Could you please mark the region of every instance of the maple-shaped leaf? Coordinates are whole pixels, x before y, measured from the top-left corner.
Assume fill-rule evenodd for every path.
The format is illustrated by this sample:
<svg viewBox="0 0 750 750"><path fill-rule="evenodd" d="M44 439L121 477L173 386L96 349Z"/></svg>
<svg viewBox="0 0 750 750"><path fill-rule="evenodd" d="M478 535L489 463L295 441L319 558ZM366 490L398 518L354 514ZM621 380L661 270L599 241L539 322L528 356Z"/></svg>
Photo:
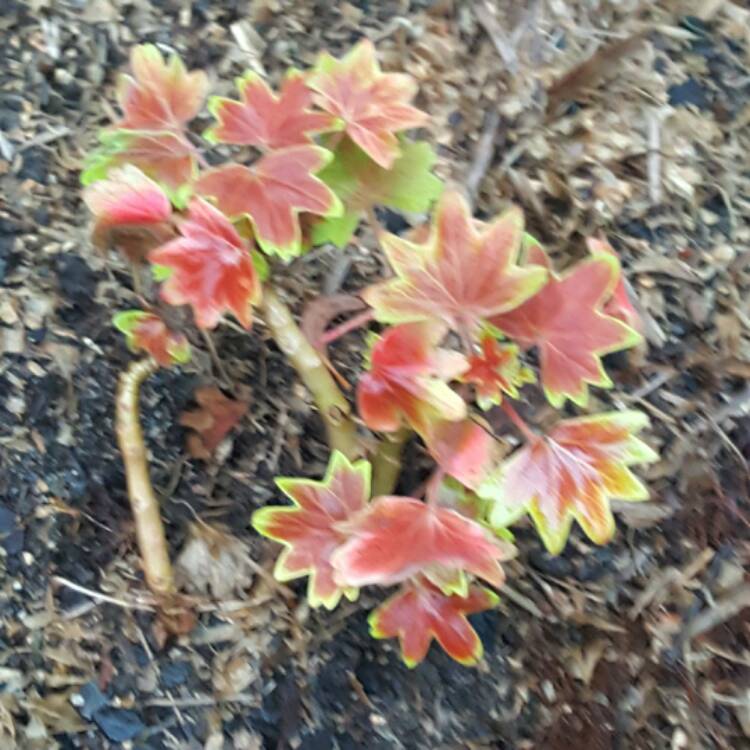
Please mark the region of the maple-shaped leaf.
<svg viewBox="0 0 750 750"><path fill-rule="evenodd" d="M322 605L332 610L344 595L352 602L358 595L357 587L338 583L331 562L332 555L346 538L343 528L350 519L365 509L370 495L371 466L367 461L350 462L341 452L333 452L323 481L289 478L276 479L278 487L293 502L293 506L275 506L262 508L254 513L252 523L258 532L287 546L278 558L275 569L275 577L282 582L309 575L308 590L309 603L315 607Z"/></svg>
<svg viewBox="0 0 750 750"><path fill-rule="evenodd" d="M303 211L322 216L338 216L342 210L341 202L324 182L314 176L331 158L331 152L317 146L301 145L278 150L264 156L251 167L236 164L220 167L205 173L196 183L196 191L215 200L220 210L232 218L249 217L258 243L264 251L290 259L301 252L301 233L298 214Z"/></svg>
<svg viewBox="0 0 750 750"><path fill-rule="evenodd" d="M248 402L228 398L215 386L207 386L196 389L194 396L199 408L184 412L180 417L180 424L193 430L187 437L187 448L190 456L197 459L210 460L219 445L245 414L248 408Z"/></svg>
<svg viewBox="0 0 750 750"><path fill-rule="evenodd" d="M492 537L482 525L448 508L437 507L409 497L383 496L377 498L361 513L345 525L346 541L331 555L331 562L336 571L335 578L341 585L359 587L370 584L389 585L401 582L419 573L429 574L430 568L454 569L475 575L497 586L503 585L504 575L500 562L510 556L510 546Z"/></svg>
<svg viewBox="0 0 750 750"><path fill-rule="evenodd" d="M431 642L434 638L450 657L466 666L476 665L483 655L483 647L480 639L466 616L492 608L499 602L499 597L488 589L477 585L472 585L466 596L446 595L439 589L423 579L408 583L371 613L368 619L371 635L378 639L398 637L403 660L408 667L413 668L426 657Z"/></svg>
<svg viewBox="0 0 750 750"><path fill-rule="evenodd" d="M197 325L202 328L214 328L225 312L232 312L244 327L249 328L252 320L252 305L259 301L261 293L260 282L247 245L239 235L229 220L218 210L202 199L195 199L191 202L187 219L180 224L180 237L150 252L149 259L153 263L173 270L162 286L162 297L172 305L191 304Z"/></svg>
<svg viewBox="0 0 750 750"><path fill-rule="evenodd" d="M491 469L494 456L494 440L488 431L469 419L456 421L437 420L428 424L426 429L420 433L430 453L442 470L448 475L453 477L469 488L476 489L485 478Z"/></svg>
<svg viewBox="0 0 750 750"><path fill-rule="evenodd" d="M614 256L601 253L578 262L560 276L552 274L548 257L539 244L529 238L526 250L528 263L536 267L546 267L550 272L548 283L537 294L515 309L491 319L490 323L525 348L538 347L542 385L548 401L555 407L561 407L567 398L583 407L587 404L589 384L607 388L613 386L600 359L606 354L635 346L642 336L621 321L604 313L603 306L613 293L620 273L619 264Z"/></svg>
<svg viewBox="0 0 750 750"><path fill-rule="evenodd" d="M643 330L643 323L632 301L627 288L621 265L620 264L617 282L610 298L605 303L603 309L604 313L621 321L641 334ZM605 241L594 238L587 238L587 245L591 255L603 254L612 256L619 260L615 250Z"/></svg>
<svg viewBox="0 0 750 750"><path fill-rule="evenodd" d="M327 113L311 111L312 94L301 71L291 70L287 75L277 96L258 73L250 71L236 81L241 101L213 96L209 101L208 109L218 122L206 132L205 136L209 141L253 146L269 150L311 142L311 135L339 128L339 120Z"/></svg>
<svg viewBox="0 0 750 750"><path fill-rule="evenodd" d="M481 352L472 354L469 358L469 369L461 376L461 381L475 385L477 402L482 409L486 410L501 403L504 393L513 398L518 398L518 388L527 383L533 383L535 379L533 372L522 364L519 358L519 348L516 344L500 343L489 333L485 333L480 342Z"/></svg>
<svg viewBox="0 0 750 750"><path fill-rule="evenodd" d="M171 203L161 187L133 165L127 165L111 172L108 179L101 180L87 187L83 193L83 200L96 218L91 239L97 248L105 250L113 246L123 250L133 261L142 258L147 250L166 241L174 232L169 220L172 213Z"/></svg>
<svg viewBox="0 0 750 750"><path fill-rule="evenodd" d="M128 164L134 165L166 188L172 201L180 207L184 206L190 183L196 172L196 149L182 134L166 131L152 131L111 130L100 133L100 147L95 150L86 158L81 178L82 185L89 185L106 177L113 168Z"/></svg>
<svg viewBox="0 0 750 750"><path fill-rule="evenodd" d="M131 310L115 314L113 321L114 326L125 335L127 344L131 351L143 351L149 354L161 367L168 367L174 364L183 364L189 361L191 354L189 342L183 334L170 331L158 315L140 310Z"/></svg>
<svg viewBox="0 0 750 750"><path fill-rule="evenodd" d="M420 245L391 234L381 235L381 244L395 272L396 277L366 289L362 296L374 308L377 320L389 323L422 320L436 320L446 323L455 330L471 336L483 321L497 314L513 309L530 297L545 283L547 271L536 266L520 267L516 264L523 234L523 216L519 209L511 208L488 224L473 221L467 202L457 192L445 192L440 200L428 242Z"/></svg>
<svg viewBox="0 0 750 750"><path fill-rule="evenodd" d="M460 353L435 348L445 334L444 326L427 323L413 323L390 327L373 345L370 360L370 369L361 376L357 388L357 404L360 417L370 429L385 432L395 431L405 423L420 432L425 432L432 421L439 419L450 420L462 419L466 412L466 405L461 396L451 389L447 381L458 377L466 367L466 360Z"/></svg>
<svg viewBox="0 0 750 750"><path fill-rule="evenodd" d="M417 92L416 81L409 75L381 72L376 56L375 48L371 41L363 39L343 59L339 60L326 53L321 55L308 81L308 86L318 93L317 102L320 107L344 122L346 134L381 167L389 170L399 154L399 143L395 133L411 128L419 127L427 123L427 115L409 104Z"/></svg>
<svg viewBox="0 0 750 750"><path fill-rule="evenodd" d="M401 153L390 169L383 169L349 138L345 137L336 148L333 161L319 173L319 177L328 184L344 204L344 214L340 217L321 220L312 229L312 240L315 245L331 242L342 248L350 241L364 212L369 208L380 205L402 212L426 212L442 192L442 183L431 171L437 158L431 146L425 142L401 141Z"/></svg>
<svg viewBox="0 0 750 750"><path fill-rule="evenodd" d="M183 62L177 55L171 55L167 63L155 45L140 45L132 48L130 60L132 75L123 75L119 78L117 96L124 117L115 127L131 130L180 130L199 113L205 99L208 88L208 78L203 71L187 71Z"/></svg>
<svg viewBox="0 0 750 750"><path fill-rule="evenodd" d="M493 501L490 520L496 526L506 526L525 513L529 513L547 549L555 555L564 548L573 519L577 520L588 537L597 544L604 544L613 536L615 526L608 498L637 501L647 499L648 491L628 468L631 464L652 462L659 456L635 434L649 424L647 416L637 410L606 413L558 422L550 433L523 447L510 457L493 480L489 480L479 492Z"/></svg>

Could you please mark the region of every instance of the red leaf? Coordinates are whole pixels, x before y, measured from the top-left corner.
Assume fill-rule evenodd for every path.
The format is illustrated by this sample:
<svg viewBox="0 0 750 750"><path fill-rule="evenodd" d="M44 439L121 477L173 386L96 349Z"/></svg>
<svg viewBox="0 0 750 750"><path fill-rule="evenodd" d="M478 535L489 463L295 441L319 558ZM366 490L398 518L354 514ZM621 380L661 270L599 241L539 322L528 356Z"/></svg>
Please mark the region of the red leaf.
<svg viewBox="0 0 750 750"><path fill-rule="evenodd" d="M336 579L342 585L358 587L370 584L389 585L401 582L419 573L429 574L429 568L455 569L476 575L497 586L502 585L505 576L499 562L509 557L509 546L493 538L484 527L452 510L433 506L410 497L384 496L374 500L366 510L345 526L347 540L330 558L336 573Z"/></svg>
<svg viewBox="0 0 750 750"><path fill-rule="evenodd" d="M182 334L170 331L158 315L139 310L132 310L117 314L113 320L115 327L125 334L128 347L133 351L145 351L162 367L185 363L190 360L190 347L186 337Z"/></svg>
<svg viewBox="0 0 750 750"><path fill-rule="evenodd" d="M490 517L495 526L505 526L526 512L530 514L545 545L551 553L557 554L564 548L573 519L577 520L588 537L597 544L606 543L613 536L615 525L609 506L609 497L635 501L648 499L648 491L627 467L633 464L655 461L658 455L634 435L649 423L646 415L636 411L623 411L562 421L547 435L517 451L504 465L496 481L486 485L480 492L495 502Z"/></svg>
<svg viewBox="0 0 750 750"><path fill-rule="evenodd" d="M174 271L162 286L162 296L169 303L175 305L190 304L193 308L197 325L202 328L214 328L224 312L232 312L244 327L249 328L252 320L251 306L259 300L261 292L260 283L247 246L227 218L219 211L201 199L191 201L188 218L180 226L180 237L152 251L149 256L152 263L169 267Z"/></svg>
<svg viewBox="0 0 750 750"><path fill-rule="evenodd" d="M286 478L277 480L277 484L284 494L293 501L293 507L275 506L263 508L254 513L252 523L258 532L283 544L288 548L281 553L275 568L275 578L285 581L309 575L308 596L311 605L315 607L322 605L332 610L344 594L351 602L358 596L357 588L336 582L331 560L332 555L346 537L342 527L355 515L365 508L370 495L370 464L365 461L350 463L342 453L334 452L323 481Z"/></svg>
<svg viewBox="0 0 750 750"><path fill-rule="evenodd" d="M367 289L363 296L374 309L378 320L391 323L419 320L439 320L456 330L471 336L484 320L518 306L538 290L546 279L546 271L536 267L520 268L516 263L523 233L523 216L517 208L511 208L488 225L473 221L468 204L457 192L445 192L438 205L430 237L426 244L418 245L394 235L383 234L381 244L396 274L396 278Z"/></svg>
<svg viewBox="0 0 750 750"><path fill-rule="evenodd" d="M399 145L395 133L406 129L423 126L427 120L426 114L408 104L416 93L416 83L412 77L404 74L382 73L377 61L374 45L366 39L358 43L341 61L327 54L322 54L307 84L320 95L316 98L319 106L345 123L345 133L382 168L390 169L399 153Z"/></svg>
<svg viewBox="0 0 750 750"><path fill-rule="evenodd" d="M467 596L446 595L423 579L408 583L371 613L368 619L371 635L378 639L398 637L400 642L402 657L407 666L414 667L426 657L431 641L435 639L451 658L466 666L475 665L483 656L482 643L466 616L497 606L499 599L490 589L472 585Z"/></svg>
<svg viewBox="0 0 750 750"><path fill-rule="evenodd" d="M518 354L518 346L514 344L499 344L491 334L485 333L481 341L481 353L469 356L469 367L460 380L475 385L478 405L483 409L487 409L502 402L503 393L518 399L518 387L530 382L534 382L533 372L521 364Z"/></svg>
<svg viewBox="0 0 750 750"><path fill-rule="evenodd" d="M311 142L311 135L335 129L338 124L337 119L328 114L311 111L312 95L300 71L291 70L287 75L278 96L274 94L263 79L254 72L247 72L237 83L241 98L240 102L214 96L209 103L209 109L219 122L207 132L206 137L211 141L260 147L267 149L277 149Z"/></svg>
<svg viewBox="0 0 750 750"><path fill-rule="evenodd" d="M120 248L133 260L138 260L146 252L141 249L141 244L148 246L149 240L157 244L164 242L175 232L169 221L172 211L170 201L159 185L134 166L128 165L110 172L109 178L92 184L84 190L83 199L95 218L92 240L95 246L105 250L113 246Z"/></svg>
<svg viewBox="0 0 750 750"><path fill-rule="evenodd" d="M422 437L435 461L445 473L453 477L467 487L476 489L486 477L492 465L494 441L490 434L479 425L468 419L457 421L440 421L430 424Z"/></svg>
<svg viewBox="0 0 750 750"><path fill-rule="evenodd" d="M130 59L133 76L122 75L118 85L118 100L125 116L116 127L134 130L179 130L200 111L208 89L208 79L203 71L188 72L178 55L172 55L167 63L154 45L141 45L133 48Z"/></svg>
<svg viewBox="0 0 750 750"><path fill-rule="evenodd" d="M606 354L633 346L641 340L640 335L618 320L605 314L601 308L615 289L619 272L619 264L614 256L599 254L576 264L561 276L550 273L549 280L539 293L515 309L493 318L490 322L525 348L537 346L539 350L542 384L548 400L553 406L561 407L567 398L583 407L588 401L588 384L608 388L612 383L605 371L600 358ZM528 263L549 267L549 261L541 247L534 243L529 246Z"/></svg>
<svg viewBox="0 0 750 750"><path fill-rule="evenodd" d="M435 419L458 420L465 416L466 406L462 398L448 386L446 381L458 376L466 367L465 358L458 353L435 348L445 333L443 326L424 323L398 325L388 329L372 348L370 370L362 375L357 386L357 403L360 416L370 429L386 432L396 431L405 422L420 432L425 432Z"/></svg>
<svg viewBox="0 0 750 750"><path fill-rule="evenodd" d="M250 168L235 164L217 168L206 173L197 181L196 192L215 198L219 209L232 218L248 216L253 225L257 241L264 250L288 258L299 254L301 250L301 232L297 214L304 211L323 216L338 215L342 209L340 201L324 183L314 176L331 158L330 152L316 146L301 145L279 150L266 155Z"/></svg>
<svg viewBox="0 0 750 750"><path fill-rule="evenodd" d="M237 424L247 411L249 403L228 398L214 385L196 389L194 397L200 408L182 413L180 419L180 424L195 431L188 436L187 447L191 457L204 460L210 459L222 441Z"/></svg>
<svg viewBox="0 0 750 750"><path fill-rule="evenodd" d="M643 323L631 300L621 266L620 267L617 282L610 298L604 305L604 313L621 321L640 333L643 333ZM594 256L601 254L609 255L617 258L617 254L607 242L593 238L588 238L587 243L590 253Z"/></svg>

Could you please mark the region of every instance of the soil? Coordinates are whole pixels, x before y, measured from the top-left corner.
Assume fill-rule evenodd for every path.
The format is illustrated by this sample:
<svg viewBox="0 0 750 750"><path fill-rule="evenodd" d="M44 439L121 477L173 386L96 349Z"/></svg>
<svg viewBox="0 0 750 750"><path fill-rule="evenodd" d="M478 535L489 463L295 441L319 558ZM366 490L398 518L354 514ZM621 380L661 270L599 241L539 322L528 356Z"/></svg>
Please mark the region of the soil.
<svg viewBox="0 0 750 750"><path fill-rule="evenodd" d="M747 265L750 258L750 78L750 17L741 2L571 3L385 0L381 2L110 0L4 0L0 17L0 572L0 745L4 748L293 748L302 750L414 748L750 748L750 502L748 495L750 441ZM603 232L618 246L645 320L648 344L636 353L607 358L616 388L597 394L596 407L641 407L653 418L649 439L663 459L647 471L652 501L618 510L618 535L609 547L595 548L576 531L562 556L549 557L530 528L518 527L519 557L508 566L509 588L498 609L471 618L486 647L478 669L461 668L434 646L423 664L411 671L400 662L395 643L371 640L365 620L378 592L331 612L308 611L301 582L288 598L256 571L270 570L276 550L249 529L250 513L275 498L274 475L321 476L327 457L321 426L304 390L260 324L250 336L225 325L214 336L224 374L193 332L194 364L155 375L143 389L142 411L152 470L175 558L209 523L236 553L217 581L188 580L210 598L194 629L178 638L165 634L145 596L112 425L114 388L130 357L110 318L138 302L127 265L92 250L79 182L82 161L111 115L114 85L132 43L151 42L179 51L189 66L208 69L219 93L229 93L233 77L251 65L277 79L290 64L309 65L320 48L339 54L363 34L376 40L387 68L406 69L421 81L420 105L435 117L428 136L439 147L441 176L473 185L478 216L490 215L511 200L524 205L532 230L564 264L581 252L581 236ZM321 289L354 290L384 273L375 243L366 229L345 255L325 248L295 262L280 284L297 312ZM250 401L248 413L213 462L189 460L179 416L192 407L195 388L207 383ZM355 336L331 349L339 370L352 383L361 364ZM640 52L596 56L596 49L641 34ZM379 219L398 232L413 221L383 212ZM406 491L420 480L413 469L401 479ZM596 73L579 67L594 58Z"/></svg>

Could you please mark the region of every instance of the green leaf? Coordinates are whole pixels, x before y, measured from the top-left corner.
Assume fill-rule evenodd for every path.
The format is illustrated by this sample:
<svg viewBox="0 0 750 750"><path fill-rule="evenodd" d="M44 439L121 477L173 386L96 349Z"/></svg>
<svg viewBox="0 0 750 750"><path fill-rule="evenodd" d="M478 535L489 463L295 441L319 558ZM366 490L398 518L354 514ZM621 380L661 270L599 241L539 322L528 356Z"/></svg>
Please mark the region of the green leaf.
<svg viewBox="0 0 750 750"><path fill-rule="evenodd" d="M382 168L348 138L344 138L335 151L333 160L317 175L339 196L346 210L342 217L328 218L315 225L312 236L314 244L331 242L340 247L345 246L350 240L363 213L369 208L380 205L402 212L426 212L442 192L443 184L431 171L437 159L435 152L428 143L402 140L400 155L390 170Z"/></svg>

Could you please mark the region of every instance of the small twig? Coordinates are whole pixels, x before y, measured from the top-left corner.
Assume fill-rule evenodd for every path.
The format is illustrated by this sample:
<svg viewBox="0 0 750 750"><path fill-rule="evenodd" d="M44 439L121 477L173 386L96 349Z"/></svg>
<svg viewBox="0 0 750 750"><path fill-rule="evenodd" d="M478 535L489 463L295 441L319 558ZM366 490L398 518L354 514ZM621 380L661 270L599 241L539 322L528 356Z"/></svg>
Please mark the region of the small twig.
<svg viewBox="0 0 750 750"><path fill-rule="evenodd" d="M539 437L518 413L514 407L509 403L507 399L504 398L501 405L506 414L528 442L536 442L539 438Z"/></svg>
<svg viewBox="0 0 750 750"><path fill-rule="evenodd" d="M218 376L225 385L230 386L232 382L227 373L220 358L214 342L209 332L203 329L200 330L205 342L215 369Z"/></svg>
<svg viewBox="0 0 750 750"><path fill-rule="evenodd" d="M474 153L472 164L467 174L465 183L470 202L473 206L476 199L480 185L491 164L495 151L496 140L501 121L501 116L498 109L491 109L486 114L482 131L478 140Z"/></svg>
<svg viewBox="0 0 750 750"><path fill-rule="evenodd" d="M52 583L60 585L89 597L99 602L105 602L127 609L152 612L156 610L155 606L151 604L132 602L107 595L82 586L59 576L54 576L51 580Z"/></svg>
<svg viewBox="0 0 750 750"><path fill-rule="evenodd" d="M746 608L750 607L750 583L746 583L739 586L718 600L715 606L704 610L687 625L680 639L683 642L687 642L700 635L711 630L721 624L732 618Z"/></svg>
<svg viewBox="0 0 750 750"><path fill-rule="evenodd" d="M647 169L649 190L649 194L652 205L657 205L661 203L662 196L661 179L661 143L660 120L659 116L655 111L650 111L647 116L648 134L648 146Z"/></svg>
<svg viewBox="0 0 750 750"><path fill-rule="evenodd" d="M18 153L21 153L31 148L48 144L66 136L72 132L70 127L66 126L62 126L58 128L50 130L26 141L17 148Z"/></svg>
<svg viewBox="0 0 750 750"><path fill-rule="evenodd" d="M362 312L353 316L344 322L324 332L320 338L320 344L325 345L329 344L348 333L354 331L371 322L374 318L374 311L371 309L367 309Z"/></svg>

